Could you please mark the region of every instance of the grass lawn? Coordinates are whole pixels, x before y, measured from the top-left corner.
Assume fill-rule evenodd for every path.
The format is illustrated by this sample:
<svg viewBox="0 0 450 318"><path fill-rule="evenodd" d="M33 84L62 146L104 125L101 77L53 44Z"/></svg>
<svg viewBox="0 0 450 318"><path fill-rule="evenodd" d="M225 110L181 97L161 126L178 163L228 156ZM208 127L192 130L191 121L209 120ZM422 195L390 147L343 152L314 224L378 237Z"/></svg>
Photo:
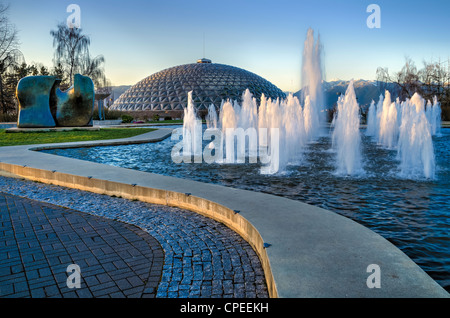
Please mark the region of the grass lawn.
<svg viewBox="0 0 450 318"><path fill-rule="evenodd" d="M128 138L155 130L151 128L105 128L98 131L71 131L49 132L27 132L5 133L5 129L0 129L0 146L13 146L17 145L40 144L50 143L71 142L81 141L104 140L111 139Z"/></svg>

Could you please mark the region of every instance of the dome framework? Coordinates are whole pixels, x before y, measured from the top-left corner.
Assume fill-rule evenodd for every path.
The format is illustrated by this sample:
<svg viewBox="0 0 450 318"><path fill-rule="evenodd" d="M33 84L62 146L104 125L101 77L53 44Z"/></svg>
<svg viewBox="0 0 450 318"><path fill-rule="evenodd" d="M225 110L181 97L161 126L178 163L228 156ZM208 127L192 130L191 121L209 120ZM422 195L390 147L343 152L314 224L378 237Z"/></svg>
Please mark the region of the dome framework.
<svg viewBox="0 0 450 318"><path fill-rule="evenodd" d="M195 63L182 65L169 68L156 73L138 82L119 97L109 109L115 110L130 111L144 111L161 112L166 114L182 112L187 105L189 92L192 91L194 107L202 113L206 112L210 105L214 104L218 110L222 102L228 99L240 102L245 89L249 89L259 104L262 93L270 99L285 98L286 96L282 91L270 82L259 76L243 69L227 65L214 63L207 59L200 59Z"/></svg>

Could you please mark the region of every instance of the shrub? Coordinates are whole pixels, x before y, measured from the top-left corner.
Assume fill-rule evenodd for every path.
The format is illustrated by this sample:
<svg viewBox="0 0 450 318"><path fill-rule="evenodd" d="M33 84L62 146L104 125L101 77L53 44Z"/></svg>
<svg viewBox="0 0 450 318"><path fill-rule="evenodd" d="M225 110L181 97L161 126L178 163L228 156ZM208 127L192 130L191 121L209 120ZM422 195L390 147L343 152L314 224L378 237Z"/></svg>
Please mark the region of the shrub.
<svg viewBox="0 0 450 318"><path fill-rule="evenodd" d="M445 121L450 121L450 106L443 106L442 109L442 120Z"/></svg>
<svg viewBox="0 0 450 318"><path fill-rule="evenodd" d="M16 122L17 120L17 113L13 112L15 113L12 113L0 114L0 122Z"/></svg>
<svg viewBox="0 0 450 318"><path fill-rule="evenodd" d="M106 108L105 115L105 119L109 120L113 120L120 119L123 115L124 114L120 111L114 110L107 110Z"/></svg>
<svg viewBox="0 0 450 318"><path fill-rule="evenodd" d="M99 115L98 108L94 108L93 115L93 120L99 120Z"/></svg>
<svg viewBox="0 0 450 318"><path fill-rule="evenodd" d="M134 118L132 116L125 114L124 113L121 117L123 123L130 123L132 122Z"/></svg>

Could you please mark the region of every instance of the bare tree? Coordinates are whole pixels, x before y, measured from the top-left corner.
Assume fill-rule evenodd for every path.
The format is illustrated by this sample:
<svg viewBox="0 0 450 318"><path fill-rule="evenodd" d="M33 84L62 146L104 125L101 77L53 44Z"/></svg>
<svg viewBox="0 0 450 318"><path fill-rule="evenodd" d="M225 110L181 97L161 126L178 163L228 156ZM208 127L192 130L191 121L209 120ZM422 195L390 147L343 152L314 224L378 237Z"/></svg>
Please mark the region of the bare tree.
<svg viewBox="0 0 450 318"><path fill-rule="evenodd" d="M105 87L107 82L105 75L104 66L105 58L101 55L91 58L89 47L91 42L89 36L82 34L82 29L76 28L70 28L64 23L57 24L57 29L50 32L53 37L53 47L55 48L54 65L53 73L63 77L62 87L67 88L73 84L73 78L76 73L91 77L96 87Z"/></svg>
<svg viewBox="0 0 450 318"><path fill-rule="evenodd" d="M82 34L82 30L78 28L69 28L64 22L57 25L57 30L51 30L50 33L53 37L53 47L55 48L54 65L61 65L66 73L69 86L71 86L73 82L73 75L80 71L81 65L81 60L87 53L90 42L90 38L87 36Z"/></svg>
<svg viewBox="0 0 450 318"><path fill-rule="evenodd" d="M423 94L426 99L432 99L435 95L440 99L443 92L443 88L445 79L445 71L443 70L440 62L429 62L423 61L424 66L419 73L420 73L420 77L423 87Z"/></svg>
<svg viewBox="0 0 450 318"><path fill-rule="evenodd" d="M405 64L400 71L391 76L387 68L378 67L376 75L379 87L387 87L387 83L396 84L400 89L400 96L402 99L409 98L416 92L420 94L427 100L432 101L435 96L441 104L443 120L450 120L450 60L443 62L439 60L436 62L431 62L423 61L423 68L418 70L411 59L407 58Z"/></svg>
<svg viewBox="0 0 450 318"><path fill-rule="evenodd" d="M378 67L376 72L377 86L381 92L383 92L387 89L388 83L392 83L392 79L390 77L388 68Z"/></svg>
<svg viewBox="0 0 450 318"><path fill-rule="evenodd" d="M107 81L105 76L104 67L103 67L105 60L102 55L97 56L92 59L88 51L86 55L81 62L81 71L83 75L88 76L93 80L96 87L102 87L106 86Z"/></svg>
<svg viewBox="0 0 450 318"><path fill-rule="evenodd" d="M384 68L380 67L377 70L377 80L381 89L387 87L387 83L394 83L399 89L399 97L403 99L407 98L411 98L415 92L422 93L422 86L419 80L419 72L413 61L407 57L404 65L400 71L396 72L393 76L389 74L388 68Z"/></svg>
<svg viewBox="0 0 450 318"><path fill-rule="evenodd" d="M400 97L404 99L405 98L411 98L414 93L422 93L422 86L419 80L419 73L415 64L409 57L406 57L405 64L400 71L396 73L395 83L399 85L401 89Z"/></svg>
<svg viewBox="0 0 450 318"><path fill-rule="evenodd" d="M18 37L18 33L14 25L10 24L7 12L9 6L2 3L0 5L0 101L1 113L5 115L15 107L15 103L14 98L9 98L12 96L7 96L5 89L6 73L12 70L23 61L23 56L19 49Z"/></svg>

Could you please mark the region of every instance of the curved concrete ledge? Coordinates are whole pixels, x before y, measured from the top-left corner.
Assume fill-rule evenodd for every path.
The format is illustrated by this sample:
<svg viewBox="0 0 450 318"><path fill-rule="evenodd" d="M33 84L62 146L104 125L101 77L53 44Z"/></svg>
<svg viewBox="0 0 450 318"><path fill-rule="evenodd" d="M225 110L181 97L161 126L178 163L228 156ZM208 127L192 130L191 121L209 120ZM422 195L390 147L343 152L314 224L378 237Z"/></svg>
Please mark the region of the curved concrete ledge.
<svg viewBox="0 0 450 318"><path fill-rule="evenodd" d="M448 293L407 256L384 238L354 221L332 212L296 201L267 194L242 190L110 166L33 151L39 149L81 147L149 142L161 140L170 135L171 129L160 129L137 137L120 140L6 147L0 148L0 169L27 179L74 188L82 190L140 200L146 202L174 206L190 210L220 221L238 233L251 244L261 259L271 297L295 298L306 297L402 297L449 297ZM378 264L381 270L381 288L368 289L366 282L371 273L367 273L367 267L371 264ZM270 243L270 247L265 247L264 243Z"/></svg>

